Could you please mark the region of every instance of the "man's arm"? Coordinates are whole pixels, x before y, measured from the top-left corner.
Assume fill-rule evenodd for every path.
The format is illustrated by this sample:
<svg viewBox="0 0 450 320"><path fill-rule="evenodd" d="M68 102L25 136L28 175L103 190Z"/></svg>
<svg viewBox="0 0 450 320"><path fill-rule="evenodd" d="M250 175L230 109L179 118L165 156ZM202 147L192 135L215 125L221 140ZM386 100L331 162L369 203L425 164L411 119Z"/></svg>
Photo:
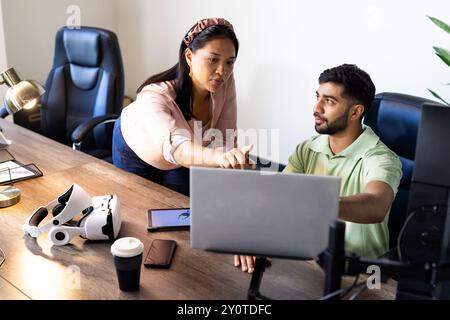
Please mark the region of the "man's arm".
<svg viewBox="0 0 450 320"><path fill-rule="evenodd" d="M379 223L383 221L391 206L394 199L394 193L391 187L387 183L380 181L371 181L366 186L362 193L352 196L340 197L339 218L346 221L363 224L375 223Z"/></svg>

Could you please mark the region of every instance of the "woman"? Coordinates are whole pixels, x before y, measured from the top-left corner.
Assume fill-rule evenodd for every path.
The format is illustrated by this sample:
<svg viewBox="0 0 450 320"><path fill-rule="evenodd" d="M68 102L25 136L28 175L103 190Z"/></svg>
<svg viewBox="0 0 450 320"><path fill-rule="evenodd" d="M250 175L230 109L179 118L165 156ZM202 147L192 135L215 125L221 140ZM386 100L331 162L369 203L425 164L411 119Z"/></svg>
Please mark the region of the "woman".
<svg viewBox="0 0 450 320"><path fill-rule="evenodd" d="M178 63L171 69L151 77L138 89L137 100L124 109L114 128L113 147L113 161L116 166L137 174L185 194L189 195L189 166L203 166L229 168L243 168L248 161L248 154L252 147L236 148L236 138L235 134L237 118L235 85L233 74L233 67L238 53L239 45L232 26L227 20L220 18L210 18L202 20L195 24L185 36L180 46Z"/></svg>

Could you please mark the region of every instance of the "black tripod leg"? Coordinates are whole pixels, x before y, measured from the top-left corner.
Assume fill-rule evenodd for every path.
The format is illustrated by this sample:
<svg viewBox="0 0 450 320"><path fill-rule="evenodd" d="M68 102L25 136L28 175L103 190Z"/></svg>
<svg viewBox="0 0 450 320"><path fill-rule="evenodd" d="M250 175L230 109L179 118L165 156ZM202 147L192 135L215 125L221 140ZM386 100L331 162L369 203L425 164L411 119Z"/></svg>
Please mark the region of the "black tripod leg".
<svg viewBox="0 0 450 320"><path fill-rule="evenodd" d="M325 282L324 295L337 291L341 288L341 281L345 267L345 247L344 249L345 241L345 223L341 221L335 221L330 227L328 248L324 251L324 260ZM340 298L337 295L335 299Z"/></svg>
<svg viewBox="0 0 450 320"><path fill-rule="evenodd" d="M253 272L251 281L247 296L248 300L269 300L268 298L262 295L261 296L260 289L262 279L265 269L267 261L267 257L257 257L255 263L255 268Z"/></svg>

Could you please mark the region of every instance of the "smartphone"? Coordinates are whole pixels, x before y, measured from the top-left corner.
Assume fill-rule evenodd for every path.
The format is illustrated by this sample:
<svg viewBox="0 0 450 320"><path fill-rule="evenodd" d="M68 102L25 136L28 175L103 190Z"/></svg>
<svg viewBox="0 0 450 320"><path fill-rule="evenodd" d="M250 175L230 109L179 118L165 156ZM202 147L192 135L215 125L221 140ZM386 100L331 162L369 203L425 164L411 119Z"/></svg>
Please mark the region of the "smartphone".
<svg viewBox="0 0 450 320"><path fill-rule="evenodd" d="M147 227L148 231L152 232L156 231L185 230L190 230L190 208L175 208L177 209L168 208L166 209L147 209Z"/></svg>
<svg viewBox="0 0 450 320"><path fill-rule="evenodd" d="M177 246L176 242L173 240L166 240L156 239L152 241L149 249L147 251L146 256L144 260L144 266L152 268L170 268L171 263Z"/></svg>

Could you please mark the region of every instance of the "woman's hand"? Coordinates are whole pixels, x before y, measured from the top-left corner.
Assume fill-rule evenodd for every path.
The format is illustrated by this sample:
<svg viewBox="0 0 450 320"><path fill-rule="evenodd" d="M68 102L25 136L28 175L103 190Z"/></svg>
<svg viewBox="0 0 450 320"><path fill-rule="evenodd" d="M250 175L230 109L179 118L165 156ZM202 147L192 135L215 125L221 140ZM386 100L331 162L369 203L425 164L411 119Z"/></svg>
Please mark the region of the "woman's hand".
<svg viewBox="0 0 450 320"><path fill-rule="evenodd" d="M239 267L241 266L242 271L245 272L249 273L253 273L255 264L256 257L254 256L245 256L235 255L234 258L234 265L235 267ZM268 257L267 258L265 267L270 267L271 265L272 259Z"/></svg>
<svg viewBox="0 0 450 320"><path fill-rule="evenodd" d="M249 168L249 166L252 166L249 159L249 152L253 149L253 145L249 145L244 147L238 148L234 148L227 152L219 154L216 161L217 165L222 168L245 169Z"/></svg>

